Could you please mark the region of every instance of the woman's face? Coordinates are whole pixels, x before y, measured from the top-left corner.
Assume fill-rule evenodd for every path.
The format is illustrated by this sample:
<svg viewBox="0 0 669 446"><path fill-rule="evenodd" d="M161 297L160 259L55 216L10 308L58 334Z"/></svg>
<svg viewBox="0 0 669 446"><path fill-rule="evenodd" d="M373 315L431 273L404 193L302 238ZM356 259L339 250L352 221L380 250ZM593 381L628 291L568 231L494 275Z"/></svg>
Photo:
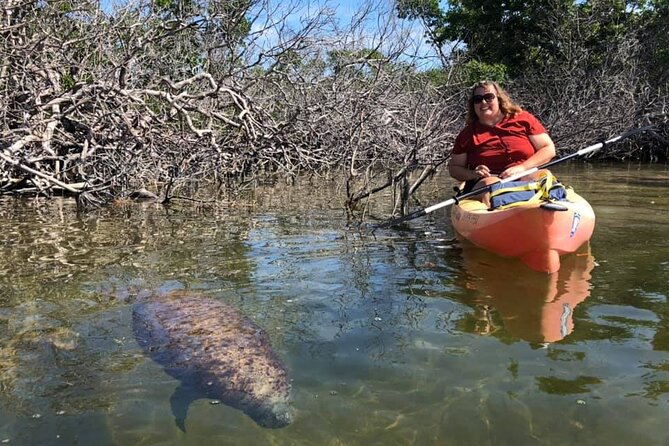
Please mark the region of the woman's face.
<svg viewBox="0 0 669 446"><path fill-rule="evenodd" d="M495 121L497 120L500 114L499 103L496 90L493 86L489 85L487 86L477 87L474 92L473 99L474 97L474 110L480 121L486 122Z"/></svg>

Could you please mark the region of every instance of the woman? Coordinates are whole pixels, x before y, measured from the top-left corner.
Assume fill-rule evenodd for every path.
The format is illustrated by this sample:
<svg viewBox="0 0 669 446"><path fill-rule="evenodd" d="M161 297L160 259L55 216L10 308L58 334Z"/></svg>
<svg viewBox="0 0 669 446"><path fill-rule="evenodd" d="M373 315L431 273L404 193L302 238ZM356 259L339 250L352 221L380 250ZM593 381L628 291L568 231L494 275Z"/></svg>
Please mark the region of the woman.
<svg viewBox="0 0 669 446"><path fill-rule="evenodd" d="M473 86L469 99L466 126L457 136L449 164L449 172L452 177L466 183L462 192L468 192L476 188L493 183L550 161L555 155L555 146L542 124L530 113L521 109L496 82L482 81ZM485 193L475 197L490 206L489 193ZM528 180L537 178L540 172L522 179Z"/></svg>

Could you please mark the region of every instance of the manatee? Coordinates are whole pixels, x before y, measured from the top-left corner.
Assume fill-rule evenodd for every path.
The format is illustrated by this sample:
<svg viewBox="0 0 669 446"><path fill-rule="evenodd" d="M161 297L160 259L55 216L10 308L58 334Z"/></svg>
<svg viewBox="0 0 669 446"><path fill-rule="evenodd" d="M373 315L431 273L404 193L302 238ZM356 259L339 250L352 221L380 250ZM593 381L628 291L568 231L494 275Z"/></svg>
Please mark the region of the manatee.
<svg viewBox="0 0 669 446"><path fill-rule="evenodd" d="M181 382L170 399L177 426L185 433L185 420L190 402L200 398L211 398L242 411L262 427L279 428L289 425L292 421L294 413L290 400L291 387L285 367L273 350L265 332L234 308L218 300L202 295L180 291L176 291L166 295L149 297L133 305L133 330L138 343L154 361L163 366L166 372Z"/></svg>

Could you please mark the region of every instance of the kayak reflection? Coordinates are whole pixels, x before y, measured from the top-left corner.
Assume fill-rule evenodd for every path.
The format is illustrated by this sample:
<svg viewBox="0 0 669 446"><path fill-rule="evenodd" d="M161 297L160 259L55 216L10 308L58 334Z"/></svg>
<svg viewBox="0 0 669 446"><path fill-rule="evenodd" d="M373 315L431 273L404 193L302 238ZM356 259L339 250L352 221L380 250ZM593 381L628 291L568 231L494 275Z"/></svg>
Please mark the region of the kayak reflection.
<svg viewBox="0 0 669 446"><path fill-rule="evenodd" d="M559 271L549 274L535 272L519 261L513 259L503 258L463 241L462 244L465 269L468 274L466 287L474 292L472 305L476 311L470 318L466 327L479 334L491 334L503 327L509 335L531 342L556 342L571 333L574 327L573 314L575 307L590 295L590 285L591 273L595 263L588 243L584 244L580 249L561 258L562 264Z"/></svg>

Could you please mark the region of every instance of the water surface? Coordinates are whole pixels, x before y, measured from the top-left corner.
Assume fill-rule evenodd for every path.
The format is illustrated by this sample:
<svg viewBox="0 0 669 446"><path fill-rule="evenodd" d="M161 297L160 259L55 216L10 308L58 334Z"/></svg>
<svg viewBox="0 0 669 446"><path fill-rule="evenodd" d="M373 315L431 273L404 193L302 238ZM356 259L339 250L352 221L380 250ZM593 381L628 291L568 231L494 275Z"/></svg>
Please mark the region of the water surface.
<svg viewBox="0 0 669 446"><path fill-rule="evenodd" d="M669 307L666 300L669 280L669 171L666 166L631 165L585 167L578 165L557 167L556 174L591 202L598 218L591 244L564 259L561 272L548 276L531 271L519 262L501 259L455 240L446 209L398 228L361 233L341 208L340 188L321 178L301 180L297 186L261 186L233 206L216 208L130 204L79 214L72 200L0 200L0 440L11 444L188 445L208 444L477 445L658 445L669 444ZM268 333L275 351L285 363L293 380L293 403L299 415L291 426L276 430L261 428L242 412L204 399L191 406L184 434L175 425L168 400L178 383L144 355L133 336L131 307L139 295L181 288L204 293L234 306ZM448 198L451 182L440 176L421 195L424 206ZM369 215L383 216L388 210L378 204Z"/></svg>

